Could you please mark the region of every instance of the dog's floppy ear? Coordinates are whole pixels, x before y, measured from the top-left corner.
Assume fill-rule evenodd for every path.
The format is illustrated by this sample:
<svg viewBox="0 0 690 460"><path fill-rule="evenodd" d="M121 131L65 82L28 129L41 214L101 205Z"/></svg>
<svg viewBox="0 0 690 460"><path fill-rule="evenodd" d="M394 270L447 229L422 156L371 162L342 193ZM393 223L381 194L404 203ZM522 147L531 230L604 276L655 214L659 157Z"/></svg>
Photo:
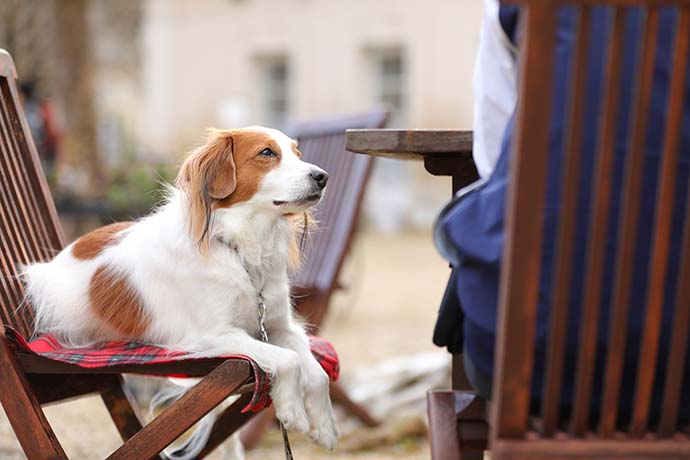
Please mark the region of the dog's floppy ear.
<svg viewBox="0 0 690 460"><path fill-rule="evenodd" d="M237 184L236 170L233 150L234 144L232 136L228 131L211 130L206 144L193 151L182 165L176 180L177 186L186 194L189 208L189 228L191 236L203 252L207 249L213 202L227 198L235 191Z"/></svg>
<svg viewBox="0 0 690 460"><path fill-rule="evenodd" d="M233 144L233 138L229 133L218 130L210 130L206 144L193 151L184 163L177 178L177 183L191 193L198 192L205 193L212 198L220 200L226 198L235 190L237 183Z"/></svg>
<svg viewBox="0 0 690 460"><path fill-rule="evenodd" d="M234 145L233 138L229 135L222 135L211 141L206 147L206 151L207 163L204 168L205 178L209 196L215 199L220 200L224 199L231 195L235 190L237 186L236 168L234 158Z"/></svg>

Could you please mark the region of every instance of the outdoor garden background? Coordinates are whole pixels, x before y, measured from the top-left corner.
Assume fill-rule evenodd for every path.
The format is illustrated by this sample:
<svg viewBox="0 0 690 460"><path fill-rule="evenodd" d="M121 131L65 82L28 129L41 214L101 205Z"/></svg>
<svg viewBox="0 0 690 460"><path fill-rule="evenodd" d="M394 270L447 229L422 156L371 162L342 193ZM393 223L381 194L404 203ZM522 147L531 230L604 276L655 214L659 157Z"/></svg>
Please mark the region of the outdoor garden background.
<svg viewBox="0 0 690 460"><path fill-rule="evenodd" d="M226 128L257 124L283 128L294 122L363 112L382 107L392 112L389 127L471 129L473 61L481 15L481 1L471 0L0 0L0 47L12 53L28 101L45 120L37 139L68 240L108 221L141 216L160 199L161 181L171 181L183 155L200 142L207 126ZM322 335L332 341L340 353L343 381L355 399L365 402L385 423L378 429L364 429L351 420L340 419L343 435L338 451L327 454L294 435L296 459L332 459L429 458L425 437L424 391L432 386L449 386L449 356L431 344L432 328L449 269L432 247L430 230L435 214L450 194L450 180L430 176L420 163L377 160L364 202L363 215L342 278L345 289L334 297ZM118 444L119 438L99 398L92 397L50 408L46 411L71 459L105 458ZM0 460L24 458L4 415L0 411ZM248 459L282 458L278 433L269 433L259 449L247 453ZM213 458L224 458L221 450Z"/></svg>

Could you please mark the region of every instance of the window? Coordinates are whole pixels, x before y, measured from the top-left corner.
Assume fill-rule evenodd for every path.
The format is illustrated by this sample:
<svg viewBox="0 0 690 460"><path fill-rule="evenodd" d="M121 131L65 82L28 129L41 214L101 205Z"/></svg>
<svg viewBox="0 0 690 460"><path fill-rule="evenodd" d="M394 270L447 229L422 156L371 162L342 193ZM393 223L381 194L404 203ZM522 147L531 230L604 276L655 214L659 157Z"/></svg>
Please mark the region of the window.
<svg viewBox="0 0 690 460"><path fill-rule="evenodd" d="M287 58L273 58L262 61L262 68L263 79L262 92L262 122L269 126L277 128L284 128L288 120L289 108L289 97L288 93L289 81L289 72Z"/></svg>
<svg viewBox="0 0 690 460"><path fill-rule="evenodd" d="M406 93L406 76L407 72L405 60L401 50L388 50L388 51L373 52L374 88L374 97L376 105L381 105L391 111L391 117L389 121L389 127L401 127L405 125L407 100Z"/></svg>

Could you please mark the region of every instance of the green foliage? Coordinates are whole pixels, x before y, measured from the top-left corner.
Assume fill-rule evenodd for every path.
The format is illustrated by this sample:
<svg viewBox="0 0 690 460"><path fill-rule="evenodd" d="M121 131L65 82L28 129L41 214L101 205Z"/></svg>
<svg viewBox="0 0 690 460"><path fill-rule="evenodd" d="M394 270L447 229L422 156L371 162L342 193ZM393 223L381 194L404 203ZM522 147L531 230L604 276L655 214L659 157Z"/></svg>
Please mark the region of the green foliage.
<svg viewBox="0 0 690 460"><path fill-rule="evenodd" d="M175 170L171 164L156 165L133 162L112 172L110 186L105 192L105 199L115 212L121 212L133 214L144 214L161 201L164 190L164 184L173 182L175 175Z"/></svg>

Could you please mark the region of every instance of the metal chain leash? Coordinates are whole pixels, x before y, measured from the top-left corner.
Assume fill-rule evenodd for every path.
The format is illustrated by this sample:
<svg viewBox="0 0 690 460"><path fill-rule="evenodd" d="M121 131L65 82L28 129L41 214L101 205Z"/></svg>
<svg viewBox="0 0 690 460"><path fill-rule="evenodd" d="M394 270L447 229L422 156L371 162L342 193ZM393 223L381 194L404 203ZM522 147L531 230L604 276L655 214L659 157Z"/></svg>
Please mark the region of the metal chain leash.
<svg viewBox="0 0 690 460"><path fill-rule="evenodd" d="M266 307L263 295L263 288L259 288L255 285L248 268L244 263L239 253L239 249L235 246L233 248L237 255L243 267L247 274L251 284L257 294L258 321L260 337L263 343L269 343L269 338L265 327ZM290 444L287 430L281 421L279 421L285 453L286 460L294 460ZM227 244L224 240L219 240L225 244Z"/></svg>
<svg viewBox="0 0 690 460"><path fill-rule="evenodd" d="M266 306L264 300L262 291L258 291L258 315L260 335L263 342L268 343L268 335L265 326L265 322ZM279 421L283 442L285 452L286 460L293 460L293 456L288 436L288 432L283 423Z"/></svg>

